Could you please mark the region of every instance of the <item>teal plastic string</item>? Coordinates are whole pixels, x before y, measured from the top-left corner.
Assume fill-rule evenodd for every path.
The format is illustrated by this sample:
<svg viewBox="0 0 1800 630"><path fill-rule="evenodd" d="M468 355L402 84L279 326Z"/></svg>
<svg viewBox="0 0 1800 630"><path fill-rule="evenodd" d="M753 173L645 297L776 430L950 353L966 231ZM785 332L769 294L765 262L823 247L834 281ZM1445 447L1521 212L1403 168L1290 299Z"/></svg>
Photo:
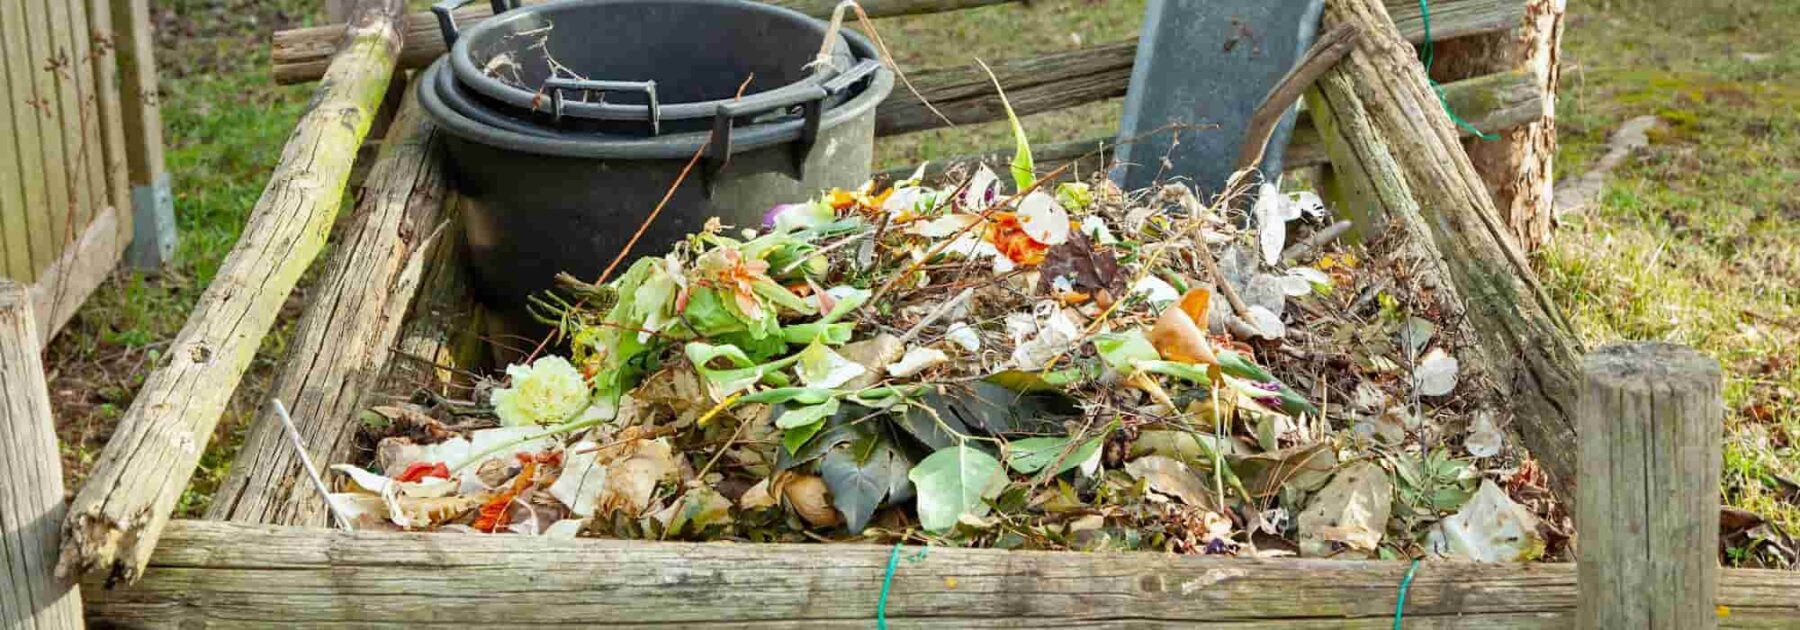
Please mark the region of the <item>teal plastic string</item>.
<svg viewBox="0 0 1800 630"><path fill-rule="evenodd" d="M1399 593L1394 615L1393 630L1402 630L1403 612L1408 591L1413 580L1417 569L1420 563L1419 559L1415 558L1404 576L1399 588Z"/></svg>
<svg viewBox="0 0 1800 630"><path fill-rule="evenodd" d="M1419 0L1424 33L1423 63L1427 74L1428 83L1438 97L1441 106L1454 123L1483 140L1495 140L1499 136L1482 132L1470 122L1459 116L1450 106L1442 86L1429 78L1429 73L1435 61L1433 40L1431 32L1431 22L1429 0Z"/></svg>
<svg viewBox="0 0 1800 630"><path fill-rule="evenodd" d="M881 589L877 609L877 630L887 630L886 609L893 579L900 561L902 544L897 543L891 551ZM909 563L919 561L925 558L930 548L926 547L906 559Z"/></svg>

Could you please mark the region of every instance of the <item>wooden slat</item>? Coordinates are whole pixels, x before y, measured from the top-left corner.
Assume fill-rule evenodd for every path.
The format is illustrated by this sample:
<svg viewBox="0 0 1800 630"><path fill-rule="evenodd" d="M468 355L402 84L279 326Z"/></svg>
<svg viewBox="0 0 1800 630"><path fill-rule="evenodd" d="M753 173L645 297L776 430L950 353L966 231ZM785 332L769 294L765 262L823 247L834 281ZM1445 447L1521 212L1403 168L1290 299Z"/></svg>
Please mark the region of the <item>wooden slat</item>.
<svg viewBox="0 0 1800 630"><path fill-rule="evenodd" d="M151 185L164 174L163 133L152 34L150 29L148 0L109 0L117 39L115 43L120 80L121 115L126 139L125 152L131 173L130 183L134 186Z"/></svg>
<svg viewBox="0 0 1800 630"><path fill-rule="evenodd" d="M1535 89L1535 80L1529 71L1517 70L1442 85L1446 98L1452 108L1478 128L1490 132L1502 132L1537 120L1541 93ZM1111 158L1110 146L1116 139L1111 136L1034 146L1034 156L1042 169L1055 167L1068 160L1082 159L1082 173L1104 167ZM1321 165L1329 162L1313 124L1311 112L1302 111L1296 125L1283 164L1289 169ZM975 161L997 164L1010 160L1015 148L1005 147L974 154L934 160L928 167L934 175L950 164ZM887 175L897 178L909 175L914 166L888 170ZM1458 128L1467 137L1474 137L1467 129Z"/></svg>
<svg viewBox="0 0 1800 630"><path fill-rule="evenodd" d="M272 67L276 81L283 84L313 81L319 78L342 33L342 24L277 31L272 40ZM1437 40L1516 27L1523 18L1523 0L1435 0L1431 5L1431 36ZM421 11L407 17L407 49L403 51L400 63L403 68L423 67L446 51L434 17ZM884 17L996 4L1017 0L872 0L863 4L872 17ZM1417 0L1387 0L1396 24L1406 36L1416 42L1423 41L1425 30ZM777 4L790 4L813 15L828 16L830 2L823 0L792 0ZM492 14L486 8L472 8L458 12L459 22L465 29Z"/></svg>
<svg viewBox="0 0 1800 630"><path fill-rule="evenodd" d="M1126 92L1138 43L1134 40L1096 46L1079 50L990 64L1017 113L1021 116L1120 97ZM989 77L977 64L959 67L935 69L913 73L910 79L923 97L956 124L972 124L1005 119L1005 111ZM947 124L903 86L898 86L877 109L877 136L888 136L943 127Z"/></svg>
<svg viewBox="0 0 1800 630"><path fill-rule="evenodd" d="M69 17L68 31L72 46L63 75L72 78L76 92L76 116L73 121L78 140L76 147L76 167L84 167L85 203L76 209L75 233L80 234L97 214L110 203L105 161L105 148L102 133L102 105L95 75L93 35L87 0L53 0L63 4Z"/></svg>
<svg viewBox="0 0 1800 630"><path fill-rule="evenodd" d="M231 396L284 303L313 259L322 251L341 204L352 161L391 78L399 46L400 0L367 0L360 5L352 43L338 58L290 137L239 238L167 352L160 367L149 375L97 462L88 481L71 503L60 567L69 572L99 572L127 580L135 579L149 558Z"/></svg>
<svg viewBox="0 0 1800 630"><path fill-rule="evenodd" d="M22 285L0 278L0 627L43 630L77 629L83 626L80 593L72 581L58 578L54 573L60 524L64 510L60 454L39 352L40 344L27 291Z"/></svg>
<svg viewBox="0 0 1800 630"><path fill-rule="evenodd" d="M52 105L56 113L54 120L60 129L62 141L62 157L67 174L68 202L53 215L55 238L59 241L58 254L73 242L85 224L92 200L85 150L85 136L82 131L85 114L77 69L82 63L77 55L75 40L79 39L71 29L72 22L69 0L41 0L48 10L51 50L40 70L51 77L56 90Z"/></svg>
<svg viewBox="0 0 1800 630"><path fill-rule="evenodd" d="M889 546L666 543L456 534L353 533L195 521L172 522L143 580L131 587L84 589L90 622L138 627L257 626L274 624L436 626L533 625L870 628L893 549ZM921 559L897 563L886 608L888 620L899 627L1173 627L1196 624L1235 628L1391 628L1406 562L1228 558L1141 553L1015 552L932 547ZM1408 591L1404 617L1408 628L1568 628L1575 613L1576 573L1574 565L1427 562L1419 566ZM1730 609L1725 627L1780 627L1800 616L1800 574L1757 570L1726 571L1716 600Z"/></svg>
<svg viewBox="0 0 1800 630"><path fill-rule="evenodd" d="M37 281L32 287L32 296L36 309L40 338L47 342L73 317L87 297L109 276L130 240L118 228L121 211L111 206L103 206L89 223L81 227L81 233L65 245L56 260L42 270Z"/></svg>
<svg viewBox="0 0 1800 630"><path fill-rule="evenodd" d="M13 45L23 39L21 11L0 12L0 131L6 136L0 139L0 251L5 253L0 260L0 275L24 283L35 280L35 266L32 260L28 237L28 223L29 203L26 197L27 182L42 182L34 146L21 146L27 137L15 129L22 119L35 131L35 122L27 115L24 94L29 94L29 83L22 78L16 80L10 66L19 64L23 57L21 51ZM29 148L31 152L25 159L20 159L21 148Z"/></svg>
<svg viewBox="0 0 1800 630"><path fill-rule="evenodd" d="M386 369L421 280L434 240L443 238L441 217L447 188L435 126L431 124L410 89L403 88L401 105L343 238L339 240L322 277L309 291L309 303L287 345L288 350L269 392L286 405L313 461L328 464L352 460L366 393L373 391ZM307 483L297 452L275 411L266 405L256 416L226 478L215 493L207 518L254 523L327 526L326 509L315 488Z"/></svg>
<svg viewBox="0 0 1800 630"><path fill-rule="evenodd" d="M59 97L53 76L43 68L51 56L50 20L45 0L22 0L10 7L21 10L25 19L23 38L26 44L21 56L9 59L9 71L24 79L30 90L25 111L30 119L30 129L19 128L22 146L30 146L35 150L42 177L42 187L34 190L40 196L35 202L31 201L27 232L34 264L40 269L50 264L60 252L61 239L59 235L69 206L69 174L63 154L63 146L56 102ZM28 197L35 188L27 182ZM11 66L17 59L18 67Z"/></svg>
<svg viewBox="0 0 1800 630"><path fill-rule="evenodd" d="M105 175L107 204L118 210L120 237L129 239L132 227L132 219L128 160L126 156L116 51L118 37L113 25L110 3L106 0L88 0L87 8L94 40L103 44L95 47L92 64L96 87L95 98L101 137L102 168Z"/></svg>

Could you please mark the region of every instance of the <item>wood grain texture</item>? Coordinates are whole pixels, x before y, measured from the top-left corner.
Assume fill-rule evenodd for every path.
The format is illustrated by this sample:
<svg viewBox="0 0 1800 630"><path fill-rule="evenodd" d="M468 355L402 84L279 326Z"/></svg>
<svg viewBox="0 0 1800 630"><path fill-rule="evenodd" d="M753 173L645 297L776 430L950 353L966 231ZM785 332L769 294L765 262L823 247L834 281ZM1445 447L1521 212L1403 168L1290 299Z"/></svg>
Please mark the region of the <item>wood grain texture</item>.
<svg viewBox="0 0 1800 630"><path fill-rule="evenodd" d="M1396 31L1377 0L1326 0L1325 24L1356 23L1365 30L1359 47L1320 83L1356 101L1327 103L1340 123L1366 118L1368 130L1387 145L1372 153L1387 153L1408 190L1386 198L1410 198L1421 215L1401 218L1415 232L1427 232L1450 282L1420 280L1419 287L1438 292L1454 287L1457 300L1441 300L1446 307L1460 301L1461 308L1438 313L1440 321L1462 321L1474 332L1466 350L1494 370L1484 379L1462 379L1464 390L1502 402L1512 413L1511 427L1544 468L1559 499L1572 504L1574 499L1576 448L1574 415L1579 346L1517 245L1460 143L1457 131L1429 84L1411 46ZM1370 181L1390 176L1384 168L1369 167ZM1369 134L1340 133L1340 138L1363 137Z"/></svg>
<svg viewBox="0 0 1800 630"><path fill-rule="evenodd" d="M60 525L64 511L62 473L51 407L39 353L40 345L32 306L25 287L0 278L0 628L49 629L79 628L83 625L80 593L73 582L56 577L54 570Z"/></svg>
<svg viewBox="0 0 1800 630"><path fill-rule="evenodd" d="M283 30L273 34L271 46L273 75L278 83L287 84L316 80L320 77L342 31L342 24ZM1523 19L1523 0L1437 0L1431 3L1431 30L1434 40L1512 28ZM441 34L433 16L425 11L407 16L407 47L400 61L402 68L423 68L446 51ZM871 0L862 3L871 17L886 17L1000 4L1020 0ZM1425 31L1417 0L1389 0L1394 12L1395 22L1408 38L1416 42L1423 41ZM775 3L792 6L818 18L828 16L834 3L825 0L788 0ZM492 15L487 8L470 8L457 12L459 25L466 29Z"/></svg>
<svg viewBox="0 0 1800 630"><path fill-rule="evenodd" d="M408 90L343 237L339 241L321 278L314 287L269 392L288 407L312 459L322 466L351 460L364 394L372 390L389 361L405 315L420 282L433 240L442 236L441 212L447 188L435 129ZM282 423L269 405L261 407L225 480L221 484L206 515L208 519L285 525L328 526L324 502L309 482Z"/></svg>
<svg viewBox="0 0 1800 630"><path fill-rule="evenodd" d="M122 236L118 228L121 212L107 205L82 229L80 234L63 248L57 259L39 273L38 281L32 285L30 292L35 307L40 340L47 343L72 319L87 297L103 283L116 266L124 250L129 244L128 235Z"/></svg>
<svg viewBox="0 0 1800 630"><path fill-rule="evenodd" d="M30 118L28 105L29 83L23 76L22 69L13 69L23 57L20 39L24 38L20 12L0 13L0 130L9 140L0 143L0 276L26 283L34 281L36 269L30 249L28 217L32 211L26 196L28 183L41 188L42 175L37 164L36 147L20 142L26 138L19 131L20 122L27 123L34 132L37 123Z"/></svg>
<svg viewBox="0 0 1800 630"><path fill-rule="evenodd" d="M59 252L76 238L86 221L86 214L92 203L89 171L86 159L86 137L82 130L87 113L81 88L78 68L85 62L79 61L76 40L85 41L85 31L79 37L72 28L70 0L39 0L46 6L48 13L48 29L44 34L49 40L50 50L39 69L50 76L55 90L49 104L53 119L61 133L63 166L66 170L67 204L52 215L52 226Z"/></svg>
<svg viewBox="0 0 1800 630"><path fill-rule="evenodd" d="M1513 28L1444 41L1436 47L1437 61L1431 70L1433 79L1443 82L1517 68L1532 75L1536 89L1542 96L1539 109L1531 123L1506 130L1488 130L1490 138L1464 138L1464 148L1489 189L1498 211L1522 247L1529 251L1539 248L1550 239L1554 209L1554 159L1557 146L1555 104L1560 78L1560 47L1565 9L1565 0L1524 0L1525 14Z"/></svg>
<svg viewBox="0 0 1800 630"><path fill-rule="evenodd" d="M431 246L425 279L415 296L387 369L376 391L378 398L370 402L394 402L406 400L422 388L453 399L468 399L474 383L471 375L484 368L489 344L481 338L486 329L485 316L475 299L466 267L460 224L457 220L457 198L452 191L442 212L449 225L444 234Z"/></svg>
<svg viewBox="0 0 1800 630"><path fill-rule="evenodd" d="M95 82L95 99L101 138L101 156L107 192L106 203L117 210L118 228L121 238L130 239L132 225L132 206L130 190L129 163L127 155L118 65L117 45L119 38L114 28L110 2L106 0L87 0L87 8L94 45L91 60Z"/></svg>
<svg viewBox="0 0 1800 630"><path fill-rule="evenodd" d="M1676 629L1704 630L1718 627L1719 615L1704 595L1718 591L1718 547L1723 407L1721 371L1717 362L1687 347L1659 343L1631 343L1605 347L1585 357L1578 417L1581 436L1578 529L1581 533L1579 627L1615 630Z"/></svg>
<svg viewBox="0 0 1800 630"><path fill-rule="evenodd" d="M339 208L352 159L391 76L399 46L399 0L367 1L360 7L351 38L285 146L262 197L258 200L240 237L166 353L163 365L149 376L102 453L88 481L71 503L59 570L69 573L99 571L130 582L140 574L237 384L302 273L322 249Z"/></svg>
<svg viewBox="0 0 1800 630"><path fill-rule="evenodd" d="M120 80L121 116L125 138L124 152L130 171L130 183L134 186L150 185L164 174L163 131L154 54L154 43L149 14L149 0L107 0L111 7L116 36L115 43ZM339 37L343 37L344 29L340 26L337 31ZM323 58L322 63L329 65L330 55ZM325 65L320 65L319 76L323 76Z"/></svg>
<svg viewBox="0 0 1800 630"><path fill-rule="evenodd" d="M349 533L200 521L173 522L144 579L135 585L86 591L90 621L136 627L247 627L288 624L382 627L576 625L614 627L871 627L891 546L665 543L452 534ZM895 627L1169 627L1198 624L1232 628L1391 628L1404 562L1220 558L1147 553L1101 554L932 548L920 561L901 561L895 570L887 617ZM1419 567L1406 599L1407 628L1568 628L1576 611L1576 568L1566 564L1489 565L1427 562ZM1732 608L1726 627L1777 627L1800 616L1800 601L1781 594L1800 587L1800 575L1773 571L1726 571L1717 601Z"/></svg>
<svg viewBox="0 0 1800 630"><path fill-rule="evenodd" d="M61 237L70 203L69 171L64 155L58 92L54 75L44 69L53 56L54 45L47 0L22 0L7 6L20 13L8 22L24 22L19 36L25 44L22 56L7 59L9 70L23 80L25 112L31 122L14 128L20 135L21 147L34 151L42 180L35 188L28 182L28 193L35 191L40 201L30 204L29 228L28 232L34 264L40 269L50 264L60 252Z"/></svg>

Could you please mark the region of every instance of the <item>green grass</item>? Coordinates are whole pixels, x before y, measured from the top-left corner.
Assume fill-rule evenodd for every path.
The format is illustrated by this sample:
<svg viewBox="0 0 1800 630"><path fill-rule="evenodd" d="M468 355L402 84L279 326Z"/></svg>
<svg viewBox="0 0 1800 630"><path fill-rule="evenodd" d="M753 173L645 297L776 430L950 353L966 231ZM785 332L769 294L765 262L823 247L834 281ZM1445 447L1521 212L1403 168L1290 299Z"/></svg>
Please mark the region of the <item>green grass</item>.
<svg viewBox="0 0 1800 630"><path fill-rule="evenodd" d="M1608 14L1586 13L1566 31L1565 58L1580 68L1566 73L1559 113L1562 148L1558 167L1565 176L1581 172L1603 151L1608 134L1627 118L1654 114L1664 123L1641 158L1615 173L1597 207L1567 220L1539 260L1544 276L1590 346L1621 339L1665 340L1690 345L1718 358L1727 371L1726 501L1774 519L1791 533L1800 527L1800 504L1781 480L1800 481L1800 365L1800 288L1800 125L1800 51L1790 43L1800 35L1800 4L1714 1L1694 10L1648 9L1641 3L1622 3Z"/></svg>
<svg viewBox="0 0 1800 630"><path fill-rule="evenodd" d="M1600 206L1568 220L1537 259L1544 277L1590 346L1617 339L1663 339L1689 344L1720 358L1728 373L1727 500L1800 529L1800 509L1778 479L1800 480L1800 370L1795 359L1800 340L1800 154L1800 48L1800 4L1713 0L1706 10L1671 10L1696 3L1654 2L1573 3L1564 59L1580 67L1568 70L1559 112L1563 142L1559 170L1577 174L1600 152L1608 134L1628 117L1653 113L1667 121L1644 158L1616 174ZM169 339L173 337L233 243L312 87L276 88L268 78L267 33L318 19L316 1L178 0L158 5L163 106L182 242L175 264L157 278L122 275L101 289L51 347L52 384L73 488ZM1000 60L1119 40L1136 34L1145 0L1040 0L1035 3L882 21L877 25L906 69ZM226 468L287 336L280 328L265 344L182 502L188 514L201 510ZM1004 146L1010 141L1003 122L884 139L878 150L880 166L890 167ZM1113 101L1024 119L1035 142L1046 143L1107 134L1116 128L1119 106ZM1754 63L1744 53L1769 55Z"/></svg>

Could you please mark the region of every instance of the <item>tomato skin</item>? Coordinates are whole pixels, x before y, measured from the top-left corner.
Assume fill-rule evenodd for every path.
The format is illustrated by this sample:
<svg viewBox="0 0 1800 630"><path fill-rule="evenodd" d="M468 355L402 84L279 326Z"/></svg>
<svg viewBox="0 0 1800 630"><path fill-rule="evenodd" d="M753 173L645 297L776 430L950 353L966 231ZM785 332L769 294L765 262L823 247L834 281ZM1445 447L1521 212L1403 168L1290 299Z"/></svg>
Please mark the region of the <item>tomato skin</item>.
<svg viewBox="0 0 1800 630"><path fill-rule="evenodd" d="M402 482L417 482L426 477L437 477L447 479L451 477L445 462L413 462L395 480Z"/></svg>

